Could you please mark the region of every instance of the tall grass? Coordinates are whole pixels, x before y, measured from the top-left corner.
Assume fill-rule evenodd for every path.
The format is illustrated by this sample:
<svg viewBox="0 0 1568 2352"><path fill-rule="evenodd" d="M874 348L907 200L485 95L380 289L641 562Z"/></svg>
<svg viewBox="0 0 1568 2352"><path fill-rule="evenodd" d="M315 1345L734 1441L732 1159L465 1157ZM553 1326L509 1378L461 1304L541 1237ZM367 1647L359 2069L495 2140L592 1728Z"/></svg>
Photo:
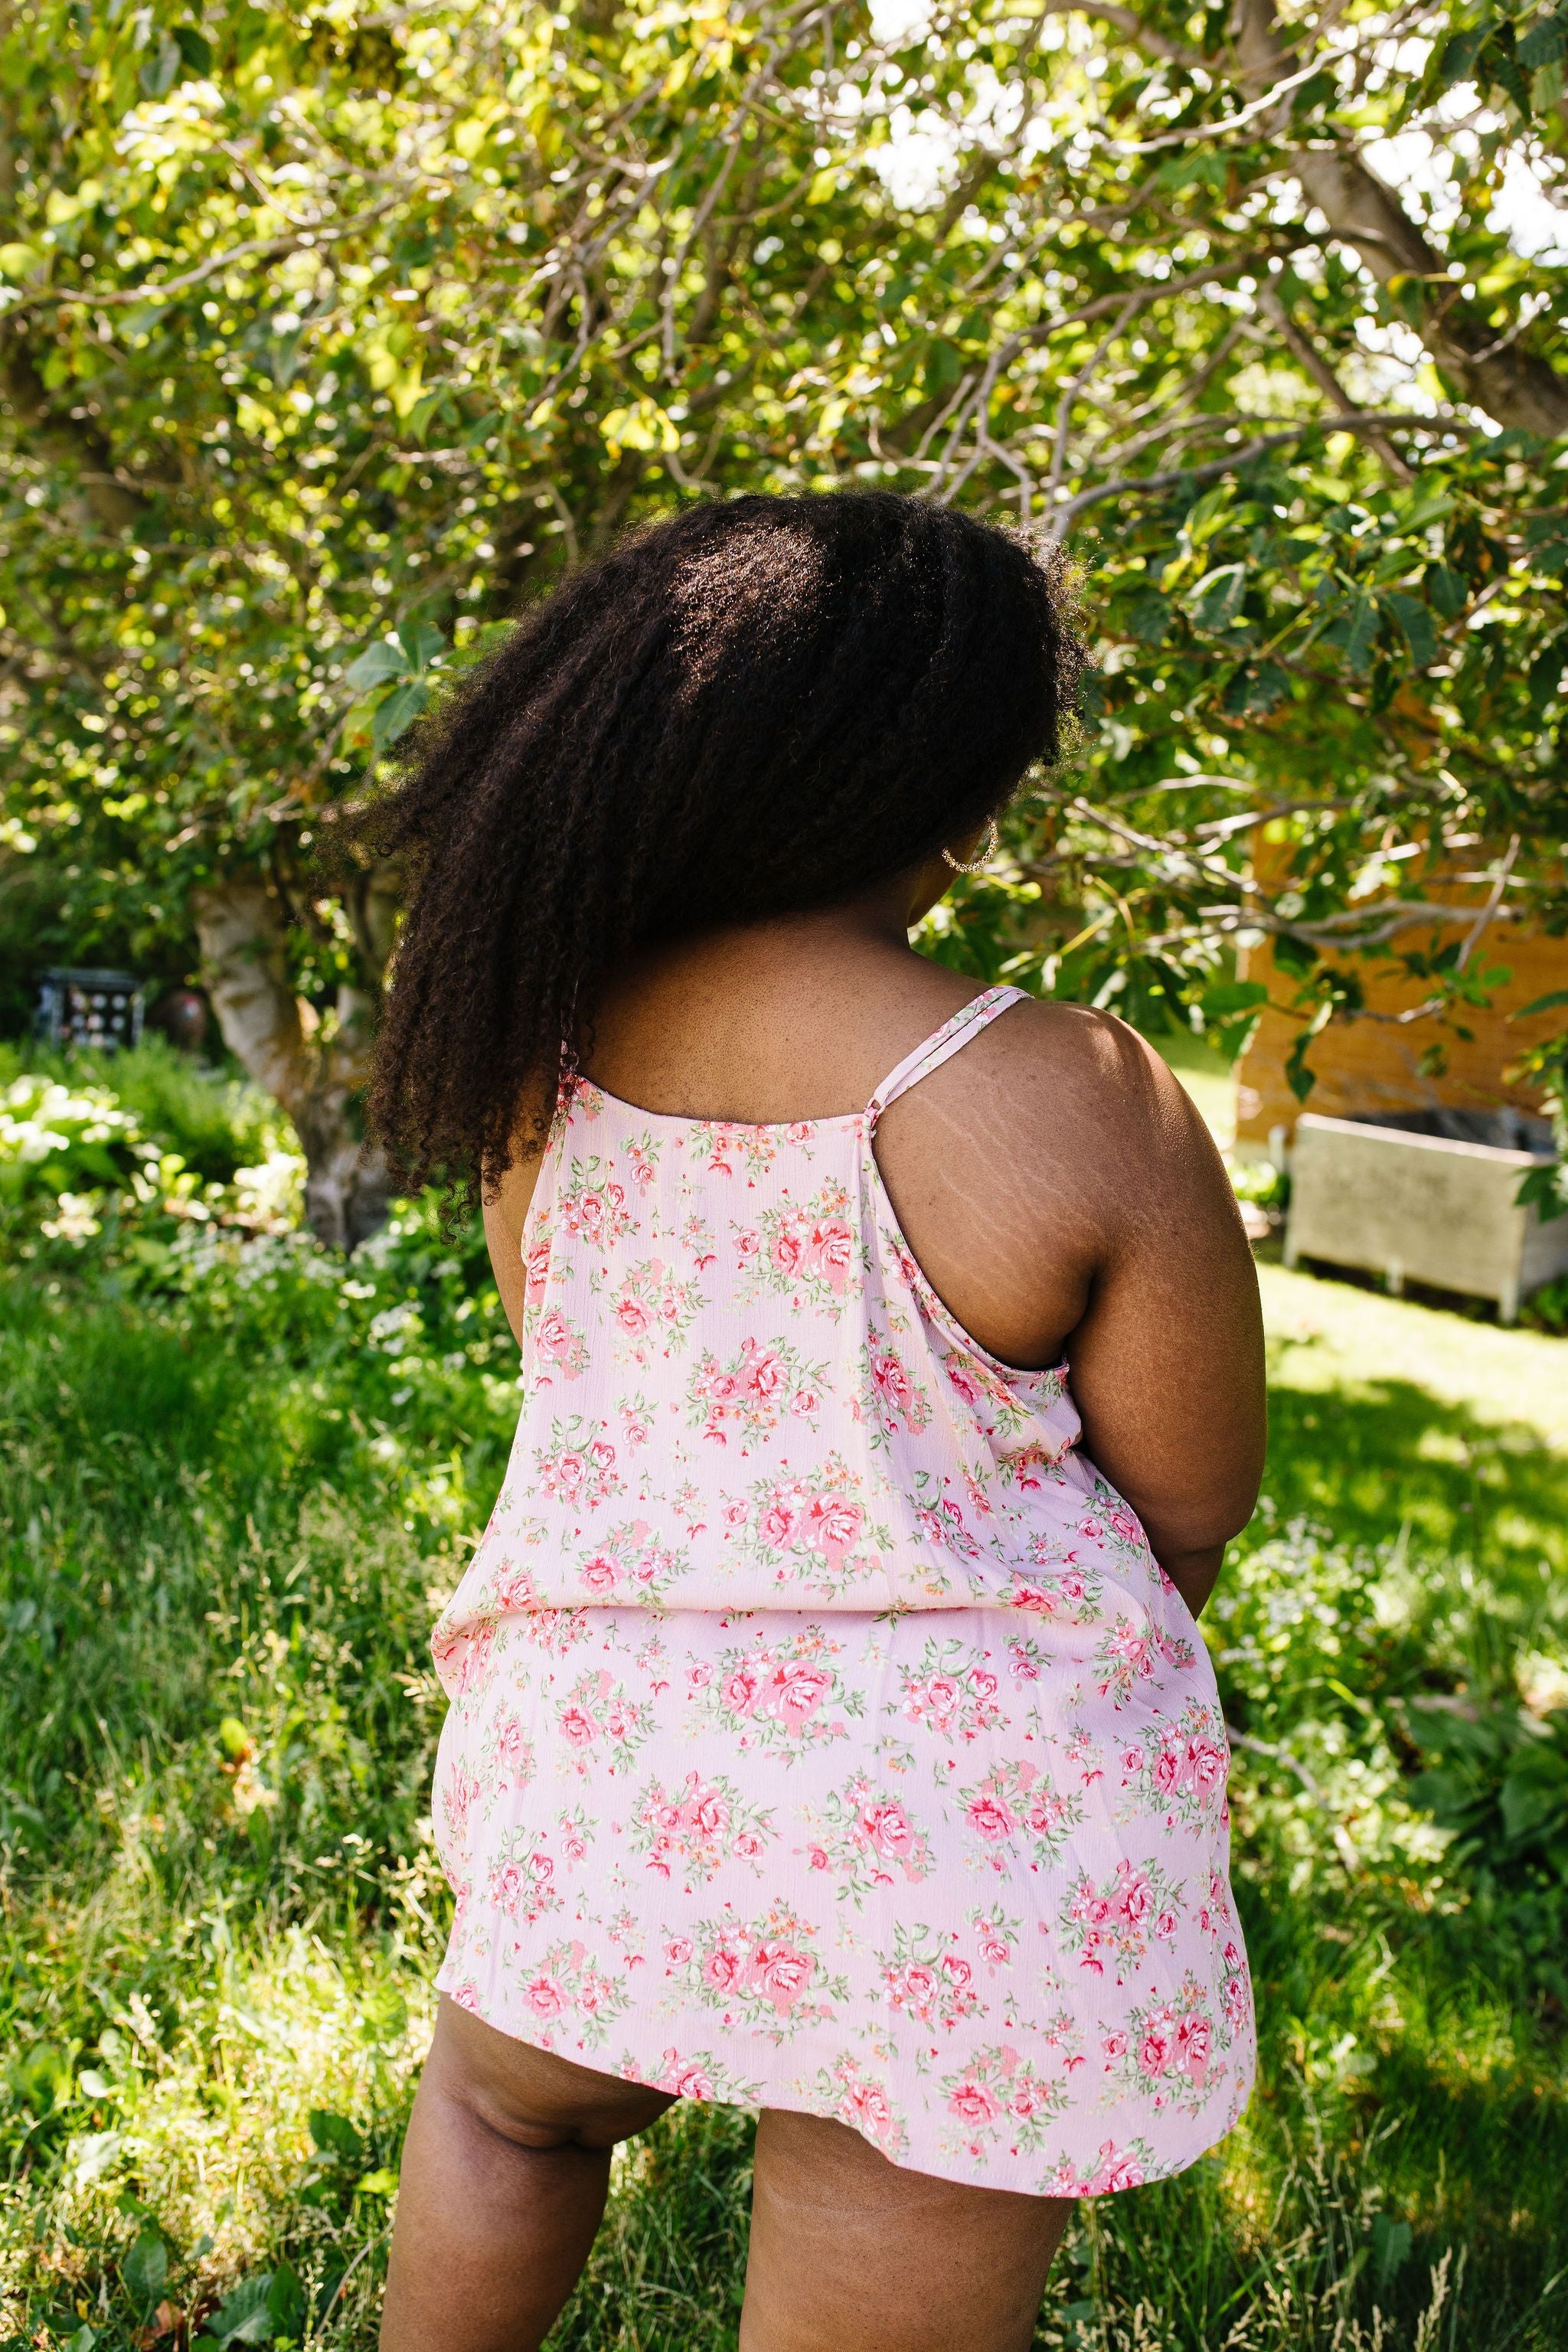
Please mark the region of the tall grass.
<svg viewBox="0 0 1568 2352"><path fill-rule="evenodd" d="M174 2344L200 2330L246 2342L370 2347L401 2133L427 2026L446 1910L425 1812L437 1704L424 1643L499 1479L516 1391L477 1260L417 1227L347 1270L290 1243L226 1244L149 1289L112 1258L61 1249L11 1266L0 1286L0 1888L2 2346ZM1049 2289L1037 2343L1082 2352L1544 2352L1568 2336L1568 2081L1563 2056L1565 1898L1550 1770L1568 1715L1568 1457L1409 1379L1333 1381L1298 1345L1279 1366L1268 1503L1208 1625L1237 1731L1237 1865L1263 2019L1264 2079L1247 2119L1221 2149L1173 2183L1081 2209ZM752 2131L744 2114L684 2107L620 2156L607 2225L554 2341L559 2352L715 2352L736 2344Z"/></svg>

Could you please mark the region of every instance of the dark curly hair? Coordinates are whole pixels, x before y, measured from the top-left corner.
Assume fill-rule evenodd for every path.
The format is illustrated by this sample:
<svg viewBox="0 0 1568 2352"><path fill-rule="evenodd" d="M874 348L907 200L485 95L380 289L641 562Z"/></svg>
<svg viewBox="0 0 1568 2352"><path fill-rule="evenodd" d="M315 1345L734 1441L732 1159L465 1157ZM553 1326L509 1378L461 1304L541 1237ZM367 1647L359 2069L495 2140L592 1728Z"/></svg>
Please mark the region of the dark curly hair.
<svg viewBox="0 0 1568 2352"><path fill-rule="evenodd" d="M1058 756L1080 661L1061 563L962 513L891 492L858 491L702 503L629 537L539 604L415 738L399 782L362 821L362 838L405 865L412 896L396 950L368 1101L371 1124L405 1183L445 1182L470 1201L549 1127L560 1079L588 1051L596 992L620 960L646 943L842 902L922 863L1001 808L1032 762Z"/></svg>

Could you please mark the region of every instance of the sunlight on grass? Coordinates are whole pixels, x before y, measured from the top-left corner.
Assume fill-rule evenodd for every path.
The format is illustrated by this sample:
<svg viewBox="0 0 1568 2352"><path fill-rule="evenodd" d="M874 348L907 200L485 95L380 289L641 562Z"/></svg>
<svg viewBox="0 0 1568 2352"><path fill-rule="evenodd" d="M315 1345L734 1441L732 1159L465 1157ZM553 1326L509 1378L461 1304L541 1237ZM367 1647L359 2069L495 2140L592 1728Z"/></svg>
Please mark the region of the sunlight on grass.
<svg viewBox="0 0 1568 2352"><path fill-rule="evenodd" d="M1513 1329L1380 1295L1354 1285L1264 1264L1258 1268L1266 1320L1274 1350L1271 1368L1275 1379L1296 1390L1333 1390L1352 1400L1371 1385L1404 1381L1445 1402L1468 1407L1486 1424L1518 1423L1557 1447L1568 1447L1568 1345L1555 1338Z"/></svg>
<svg viewBox="0 0 1568 2352"><path fill-rule="evenodd" d="M1149 1040L1183 1083L1222 1151L1228 1150L1234 1139L1236 1119L1236 1082L1232 1065L1201 1039L1178 1033Z"/></svg>

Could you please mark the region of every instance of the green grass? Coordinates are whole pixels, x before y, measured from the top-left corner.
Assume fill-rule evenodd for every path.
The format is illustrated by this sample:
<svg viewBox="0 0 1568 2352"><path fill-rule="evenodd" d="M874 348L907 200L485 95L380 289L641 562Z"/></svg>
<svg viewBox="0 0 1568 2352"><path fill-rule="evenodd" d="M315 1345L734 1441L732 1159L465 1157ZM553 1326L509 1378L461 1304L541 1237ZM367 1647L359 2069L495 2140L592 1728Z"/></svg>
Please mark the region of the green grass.
<svg viewBox="0 0 1568 2352"><path fill-rule="evenodd" d="M376 1268L342 1269L280 1244L175 1266L184 1288L138 1295L111 1257L16 1262L0 1283L0 2038L9 2066L0 2101L0 2345L130 2347L179 2309L200 2318L244 2282L271 2278L276 2342L370 2347L398 2144L425 2037L447 1906L424 1818L438 1707L424 1642L499 1478L515 1395L490 1307L468 1304L474 1262L415 1235ZM1266 1267L1275 1419L1266 1501L1207 1621L1230 1718L1244 1738L1235 1778L1238 1890L1258 1978L1265 2075L1248 2118L1221 2150L1174 2183L1081 2210L1050 2288L1037 2344L1085 2352L1297 2352L1297 2347L1542 2352L1567 2336L1568 2190L1564 1852L1568 1801L1568 1347ZM751 2137L743 2113L679 2108L618 2160L610 2221L554 2341L559 2352L715 2352L735 2345Z"/></svg>
<svg viewBox="0 0 1568 2352"><path fill-rule="evenodd" d="M1234 1138L1236 1119L1236 1083L1234 1065L1204 1040L1180 1032L1173 1032L1148 1039L1185 1087L1221 1149L1228 1150Z"/></svg>

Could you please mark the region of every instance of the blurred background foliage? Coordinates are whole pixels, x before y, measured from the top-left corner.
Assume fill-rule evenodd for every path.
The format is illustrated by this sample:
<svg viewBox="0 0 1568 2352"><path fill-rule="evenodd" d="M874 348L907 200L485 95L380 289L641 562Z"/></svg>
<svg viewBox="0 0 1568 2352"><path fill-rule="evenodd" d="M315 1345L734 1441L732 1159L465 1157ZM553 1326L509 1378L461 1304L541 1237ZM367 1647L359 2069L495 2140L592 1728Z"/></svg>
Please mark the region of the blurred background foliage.
<svg viewBox="0 0 1568 2352"><path fill-rule="evenodd" d="M379 1213L353 1201L342 1148L396 917L398 877L344 869L331 855L334 812L367 789L411 719L508 616L626 525L698 496L871 481L964 503L1072 542L1099 651L1076 761L1020 800L996 870L964 889L939 953L1236 1045L1258 998L1234 969L1237 944L1270 938L1302 1042L1358 1007L1369 961L1420 982L1432 1037L1495 984L1513 922L1563 926L1568 378L1563 370L1568 20L1552 0L1192 7L1175 0L649 5L255 5L10 0L0 27L0 988L14 1027L38 961L122 961L170 980L205 970L229 1045L290 1111L306 1146L317 1231L351 1242ZM1435 875L1472 877L1482 927L1433 929Z"/></svg>

